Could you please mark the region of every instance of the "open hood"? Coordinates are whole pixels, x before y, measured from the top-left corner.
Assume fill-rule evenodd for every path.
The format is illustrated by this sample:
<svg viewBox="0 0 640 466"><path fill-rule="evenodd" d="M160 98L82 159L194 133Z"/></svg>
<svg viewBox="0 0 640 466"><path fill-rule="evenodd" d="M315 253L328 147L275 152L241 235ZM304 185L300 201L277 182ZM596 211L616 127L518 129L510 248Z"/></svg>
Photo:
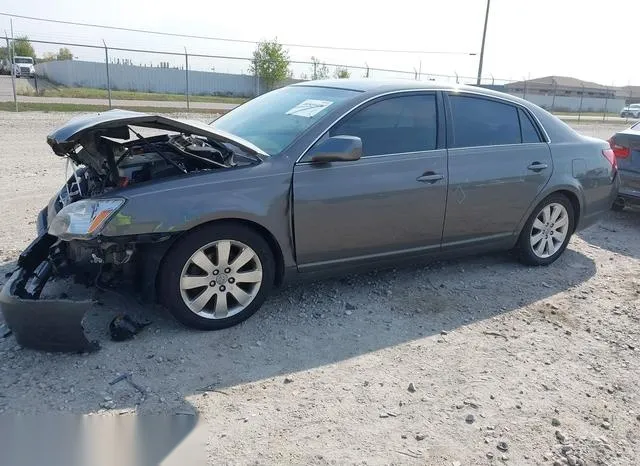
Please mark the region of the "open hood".
<svg viewBox="0 0 640 466"><path fill-rule="evenodd" d="M200 136L213 139L217 141L231 143L250 153L262 156L269 156L265 152L250 142L229 133L216 129L209 125L200 122L183 120L166 117L161 115L115 109L94 115L84 116L75 118L53 132L47 137L47 141L57 155L64 156L77 145L81 143L83 137L92 133L104 131L106 136L121 137L122 133L128 134L127 125L146 127Z"/></svg>

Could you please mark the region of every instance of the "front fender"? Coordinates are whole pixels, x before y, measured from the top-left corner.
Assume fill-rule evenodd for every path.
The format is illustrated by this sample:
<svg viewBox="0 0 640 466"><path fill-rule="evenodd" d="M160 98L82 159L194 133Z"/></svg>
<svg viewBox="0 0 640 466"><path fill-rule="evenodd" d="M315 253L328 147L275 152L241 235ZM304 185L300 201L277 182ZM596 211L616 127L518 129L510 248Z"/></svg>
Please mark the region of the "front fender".
<svg viewBox="0 0 640 466"><path fill-rule="evenodd" d="M102 233L102 237L112 237L147 234L174 234L183 232L208 222L226 219L239 219L257 224L269 232L278 243L283 253L285 266L294 265L293 248L290 231L290 193L291 173L260 174L251 169L232 172L179 178L165 182L154 183L143 189L133 189L127 193L125 205L109 222Z"/></svg>

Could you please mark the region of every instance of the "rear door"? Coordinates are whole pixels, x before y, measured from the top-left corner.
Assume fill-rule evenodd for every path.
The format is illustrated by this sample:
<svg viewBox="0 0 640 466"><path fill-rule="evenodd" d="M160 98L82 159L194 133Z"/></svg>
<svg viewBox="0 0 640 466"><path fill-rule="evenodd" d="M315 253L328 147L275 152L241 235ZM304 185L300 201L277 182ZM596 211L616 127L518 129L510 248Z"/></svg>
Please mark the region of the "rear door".
<svg viewBox="0 0 640 466"><path fill-rule="evenodd" d="M315 164L303 159L295 165L293 182L294 224L297 262L301 270L310 270L342 264L346 265L364 261L368 262L402 253L412 255L439 249L442 235L447 181L447 163L444 145L444 120L438 117L438 95L434 92L414 93L382 97L357 109L333 126L325 136L348 135L360 137L363 143L363 155L360 160L325 164Z"/></svg>
<svg viewBox="0 0 640 466"><path fill-rule="evenodd" d="M640 123L636 123L632 127L617 133L613 136L614 148L621 180L620 194L636 197L640 197Z"/></svg>
<svg viewBox="0 0 640 466"><path fill-rule="evenodd" d="M506 242L511 239L516 227L531 204L550 178L553 167L549 148L541 132L526 109L505 101L472 94L446 93L449 111L450 131L448 137L449 180L446 215L443 238L443 249Z"/></svg>

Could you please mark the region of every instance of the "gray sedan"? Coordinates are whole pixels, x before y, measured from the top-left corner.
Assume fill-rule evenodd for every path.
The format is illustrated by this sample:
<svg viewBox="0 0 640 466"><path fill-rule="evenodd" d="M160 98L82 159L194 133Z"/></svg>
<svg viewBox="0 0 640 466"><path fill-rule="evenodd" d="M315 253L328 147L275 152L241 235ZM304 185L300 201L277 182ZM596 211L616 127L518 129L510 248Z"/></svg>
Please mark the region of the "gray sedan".
<svg viewBox="0 0 640 466"><path fill-rule="evenodd" d="M147 114L116 110L74 120L50 134L48 141L56 155L69 158L78 168L38 217L39 236L19 259L19 266L0 297L6 321L30 335L24 315L37 316L38 308L50 321L52 311L61 307L61 300L37 301L47 280L70 275L89 284L136 292L151 301L160 301L182 324L201 329L221 329L244 321L260 307L273 287L295 279L339 274L446 256L515 249L525 265L549 265L563 253L574 231L591 225L611 207L619 186L614 154L606 141L584 137L539 107L515 97L475 87L428 84L406 81L338 80L300 83L267 93L241 106L208 125ZM43 346L34 338L22 337L27 344ZM73 307L71 301L63 303L68 314Z"/></svg>

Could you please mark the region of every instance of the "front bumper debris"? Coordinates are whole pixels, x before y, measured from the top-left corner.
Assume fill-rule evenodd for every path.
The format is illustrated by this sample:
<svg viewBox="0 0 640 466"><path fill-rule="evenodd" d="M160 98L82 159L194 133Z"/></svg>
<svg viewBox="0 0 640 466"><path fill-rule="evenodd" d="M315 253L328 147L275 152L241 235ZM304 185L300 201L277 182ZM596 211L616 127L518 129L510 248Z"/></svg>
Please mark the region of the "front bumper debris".
<svg viewBox="0 0 640 466"><path fill-rule="evenodd" d="M85 312L92 304L91 300L77 301L65 299L39 299L44 286L52 274L52 267L48 257L49 249L55 242L56 238L43 233L20 255L17 269L12 275L0 293L0 308L6 323L15 335L18 343L24 347L53 352L89 352L99 349L97 342L91 342L85 336L82 323Z"/></svg>

